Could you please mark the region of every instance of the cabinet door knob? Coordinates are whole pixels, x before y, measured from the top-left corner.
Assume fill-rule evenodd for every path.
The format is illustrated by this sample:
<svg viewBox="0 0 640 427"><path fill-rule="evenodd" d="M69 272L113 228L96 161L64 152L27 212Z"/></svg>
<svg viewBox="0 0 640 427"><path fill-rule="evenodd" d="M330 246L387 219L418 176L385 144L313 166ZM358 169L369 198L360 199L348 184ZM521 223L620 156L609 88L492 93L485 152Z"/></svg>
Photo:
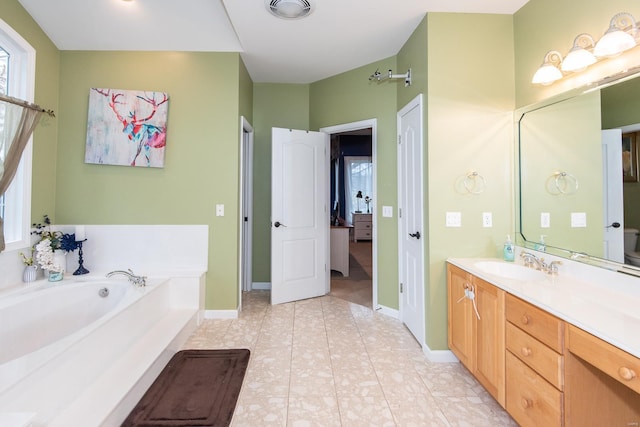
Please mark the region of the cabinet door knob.
<svg viewBox="0 0 640 427"><path fill-rule="evenodd" d="M522 347L521 350L521 354L525 357L527 357L531 355L532 354L532 350L530 348L526 347Z"/></svg>
<svg viewBox="0 0 640 427"><path fill-rule="evenodd" d="M526 325L528 325L530 322L530 318L525 313L521 318L521 322Z"/></svg>
<svg viewBox="0 0 640 427"><path fill-rule="evenodd" d="M636 377L636 373L632 369L625 367L620 367L618 371L619 376L623 379L627 381L631 381L632 380Z"/></svg>
<svg viewBox="0 0 640 427"><path fill-rule="evenodd" d="M533 404L532 400L526 398L522 398L521 405L522 403L523 408L527 409L533 406Z"/></svg>

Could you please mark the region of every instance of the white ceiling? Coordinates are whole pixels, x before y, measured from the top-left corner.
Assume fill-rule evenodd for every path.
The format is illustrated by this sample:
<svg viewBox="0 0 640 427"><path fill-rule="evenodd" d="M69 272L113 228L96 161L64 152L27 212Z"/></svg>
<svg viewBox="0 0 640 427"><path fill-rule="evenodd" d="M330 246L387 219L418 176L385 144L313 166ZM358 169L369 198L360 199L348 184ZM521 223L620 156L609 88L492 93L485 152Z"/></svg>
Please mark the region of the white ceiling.
<svg viewBox="0 0 640 427"><path fill-rule="evenodd" d="M305 19L293 21L276 18L267 11L264 0L134 0L130 2L118 0L18 0L60 50L115 50L239 52L254 82L287 83L309 83L395 55L406 41L427 12L456 12L513 14L529 0L309 0L315 3L315 11Z"/></svg>

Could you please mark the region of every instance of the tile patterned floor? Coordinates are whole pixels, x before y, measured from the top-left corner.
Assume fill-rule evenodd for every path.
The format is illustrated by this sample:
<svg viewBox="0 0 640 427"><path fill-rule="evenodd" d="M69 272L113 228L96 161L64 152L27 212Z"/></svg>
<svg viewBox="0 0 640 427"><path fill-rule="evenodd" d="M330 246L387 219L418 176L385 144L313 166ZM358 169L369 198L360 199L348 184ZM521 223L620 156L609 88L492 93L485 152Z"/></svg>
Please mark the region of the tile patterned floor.
<svg viewBox="0 0 640 427"><path fill-rule="evenodd" d="M269 305L269 291L256 291L244 294L242 314L236 320L206 320L189 339L183 348L248 348L253 352L232 422L233 427L281 426L286 427L326 426L518 426L460 364L438 364L429 362L412 336L400 322L362 306L329 296L274 306Z"/></svg>

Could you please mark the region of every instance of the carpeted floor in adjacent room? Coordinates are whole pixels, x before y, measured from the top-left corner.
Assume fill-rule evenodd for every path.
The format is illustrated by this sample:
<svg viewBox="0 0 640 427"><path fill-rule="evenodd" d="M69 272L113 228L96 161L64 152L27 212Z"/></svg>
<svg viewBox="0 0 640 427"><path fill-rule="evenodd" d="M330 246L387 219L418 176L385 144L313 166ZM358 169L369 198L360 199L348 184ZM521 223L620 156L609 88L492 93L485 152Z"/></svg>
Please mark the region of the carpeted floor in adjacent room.
<svg viewBox="0 0 640 427"><path fill-rule="evenodd" d="M331 290L330 295L357 304L370 308L372 308L372 241L360 241L358 242L350 242L350 269L348 277L343 277L341 273L334 271L331 272Z"/></svg>

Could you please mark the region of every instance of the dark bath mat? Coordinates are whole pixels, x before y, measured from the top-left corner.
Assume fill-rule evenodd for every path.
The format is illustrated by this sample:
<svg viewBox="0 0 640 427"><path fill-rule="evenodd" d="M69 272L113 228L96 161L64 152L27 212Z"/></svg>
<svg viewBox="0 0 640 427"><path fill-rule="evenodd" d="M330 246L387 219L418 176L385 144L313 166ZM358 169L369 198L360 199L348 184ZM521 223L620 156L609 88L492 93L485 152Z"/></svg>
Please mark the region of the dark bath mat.
<svg viewBox="0 0 640 427"><path fill-rule="evenodd" d="M236 349L232 350L184 350L175 354L121 426L125 427L198 426L226 426L230 424L250 356L250 351L246 349Z"/></svg>

